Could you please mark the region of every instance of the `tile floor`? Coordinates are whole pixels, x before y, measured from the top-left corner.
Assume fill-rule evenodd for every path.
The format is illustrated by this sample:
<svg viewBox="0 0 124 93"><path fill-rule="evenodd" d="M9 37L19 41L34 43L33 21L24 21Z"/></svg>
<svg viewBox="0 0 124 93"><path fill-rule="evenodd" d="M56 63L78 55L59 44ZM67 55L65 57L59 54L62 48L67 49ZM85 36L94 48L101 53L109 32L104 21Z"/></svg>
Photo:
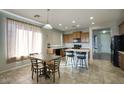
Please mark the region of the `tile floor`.
<svg viewBox="0 0 124 93"><path fill-rule="evenodd" d="M56 73L56 84L119 84L124 83L124 71L119 68L112 66L112 63L111 65L110 61L99 60L95 60L89 65L89 69L88 70L84 69L80 70L75 68L71 69L73 68L70 66L65 66L62 61L60 71L61 75L60 80L58 77ZM37 84L36 80L36 76L32 81L31 75L31 71L30 66L25 66L27 67L19 68L20 69L10 71L0 74L0 84ZM49 79L45 79L44 77L40 77L39 80L39 84L52 84L52 81Z"/></svg>
<svg viewBox="0 0 124 93"><path fill-rule="evenodd" d="M107 60L111 60L111 54L109 53L94 53L93 58L95 59L97 59L102 60L100 59Z"/></svg>

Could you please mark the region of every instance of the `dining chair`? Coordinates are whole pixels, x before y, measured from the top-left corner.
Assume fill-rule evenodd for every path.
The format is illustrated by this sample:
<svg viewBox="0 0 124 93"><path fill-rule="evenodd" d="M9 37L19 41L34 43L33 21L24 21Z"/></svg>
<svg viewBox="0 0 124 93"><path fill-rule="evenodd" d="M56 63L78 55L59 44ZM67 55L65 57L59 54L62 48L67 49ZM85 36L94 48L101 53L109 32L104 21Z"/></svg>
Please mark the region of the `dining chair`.
<svg viewBox="0 0 124 93"><path fill-rule="evenodd" d="M48 62L46 62L47 67L50 75L53 80L54 83L55 81L55 73L58 72L59 79L60 77L60 66L61 58L58 58L58 59Z"/></svg>
<svg viewBox="0 0 124 93"><path fill-rule="evenodd" d="M68 62L71 62L73 68L73 64L74 66L75 64L74 60L75 62L74 57L74 51L65 51L66 61L65 65L66 64L67 66Z"/></svg>
<svg viewBox="0 0 124 93"><path fill-rule="evenodd" d="M42 60L38 60L34 58L31 57L31 56L36 55L38 55L38 53L34 53L30 54L31 66L32 76L32 80L35 72L36 73L37 81L38 83L38 78L40 74L41 76L41 72L42 74L44 69L43 62Z"/></svg>
<svg viewBox="0 0 124 93"><path fill-rule="evenodd" d="M76 52L77 60L76 64L76 68L79 66L83 68L83 67L87 67L85 68L88 69L86 61L86 52Z"/></svg>
<svg viewBox="0 0 124 93"><path fill-rule="evenodd" d="M37 53L31 53L30 52L29 57L34 56L39 54ZM32 66L33 66L31 62L31 69L32 71ZM35 64L37 62L32 63ZM31 59L31 58L30 57L30 59ZM32 58L32 60L33 60L33 59Z"/></svg>

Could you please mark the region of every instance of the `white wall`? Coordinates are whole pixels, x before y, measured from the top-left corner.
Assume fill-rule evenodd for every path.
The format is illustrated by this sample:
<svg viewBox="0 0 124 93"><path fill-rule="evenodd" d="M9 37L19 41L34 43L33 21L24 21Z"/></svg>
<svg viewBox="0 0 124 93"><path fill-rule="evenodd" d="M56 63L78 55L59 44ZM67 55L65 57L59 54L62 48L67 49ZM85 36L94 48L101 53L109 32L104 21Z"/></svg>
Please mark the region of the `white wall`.
<svg viewBox="0 0 124 93"><path fill-rule="evenodd" d="M110 29L111 27L111 37L115 35L119 35L119 23L114 22L116 23L111 24Z"/></svg>
<svg viewBox="0 0 124 93"><path fill-rule="evenodd" d="M63 44L62 41L63 43L62 36L63 38L63 33L59 31L53 30L49 30L48 32L47 30L48 38L48 43L50 43L52 45L62 45Z"/></svg>

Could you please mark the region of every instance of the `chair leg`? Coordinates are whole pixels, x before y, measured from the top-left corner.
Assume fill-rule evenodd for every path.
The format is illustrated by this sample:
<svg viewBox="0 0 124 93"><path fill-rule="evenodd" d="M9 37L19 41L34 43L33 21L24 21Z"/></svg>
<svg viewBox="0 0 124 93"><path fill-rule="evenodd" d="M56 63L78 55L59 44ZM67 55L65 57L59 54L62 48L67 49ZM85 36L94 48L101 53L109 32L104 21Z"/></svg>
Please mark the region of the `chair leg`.
<svg viewBox="0 0 124 93"><path fill-rule="evenodd" d="M55 82L55 72L53 72L53 82Z"/></svg>
<svg viewBox="0 0 124 93"><path fill-rule="evenodd" d="M38 68L37 70L37 84L38 82Z"/></svg>
<svg viewBox="0 0 124 93"><path fill-rule="evenodd" d="M32 80L33 78L34 70L32 68Z"/></svg>
<svg viewBox="0 0 124 93"><path fill-rule="evenodd" d="M88 71L87 63L86 65L86 60L85 61L84 59L86 68Z"/></svg>
<svg viewBox="0 0 124 93"><path fill-rule="evenodd" d="M60 70L58 68L58 74L60 79Z"/></svg>
<svg viewBox="0 0 124 93"><path fill-rule="evenodd" d="M40 68L40 76L42 71Z"/></svg>

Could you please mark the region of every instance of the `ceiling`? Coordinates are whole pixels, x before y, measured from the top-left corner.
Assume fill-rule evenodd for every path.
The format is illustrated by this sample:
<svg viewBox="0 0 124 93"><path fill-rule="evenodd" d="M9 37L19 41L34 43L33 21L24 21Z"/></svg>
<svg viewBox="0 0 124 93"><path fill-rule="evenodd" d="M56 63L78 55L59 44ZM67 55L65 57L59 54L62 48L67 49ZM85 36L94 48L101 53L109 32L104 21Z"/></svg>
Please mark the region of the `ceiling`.
<svg viewBox="0 0 124 93"><path fill-rule="evenodd" d="M100 25L109 24L113 22L115 22L121 19L123 16L124 11L123 10L115 9L51 9L49 12L49 19L48 19L50 24L56 29L63 31L68 31L76 29L80 29L85 28L91 26L96 26ZM47 21L47 9L5 9L5 10L21 16L35 20L39 21L43 23L46 23ZM38 15L36 14L40 15L40 18L35 18L34 15ZM92 20L90 20L90 17L94 17L94 19ZM72 23L73 19L75 22L76 23ZM92 24L93 21L96 24ZM59 24L62 24L60 27ZM79 27L76 26L79 25Z"/></svg>

